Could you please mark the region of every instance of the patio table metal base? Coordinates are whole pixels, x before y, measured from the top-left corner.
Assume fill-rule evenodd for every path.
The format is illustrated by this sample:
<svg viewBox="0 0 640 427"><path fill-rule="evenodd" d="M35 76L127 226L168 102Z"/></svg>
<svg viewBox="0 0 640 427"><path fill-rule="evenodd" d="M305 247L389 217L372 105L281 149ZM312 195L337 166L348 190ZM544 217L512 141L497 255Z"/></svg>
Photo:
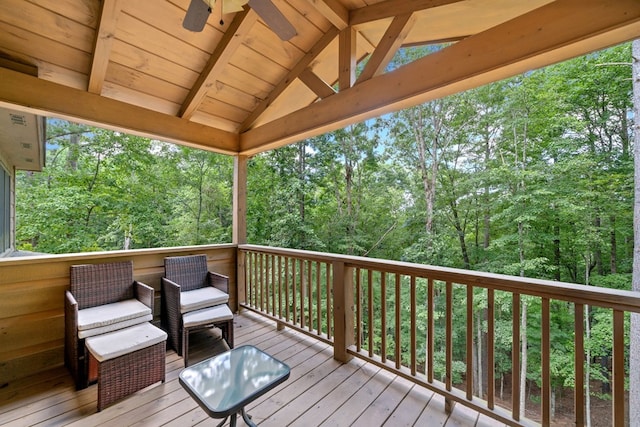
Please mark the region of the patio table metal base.
<svg viewBox="0 0 640 427"><path fill-rule="evenodd" d="M248 426L253 427L257 427L255 423L251 420L251 416L246 412L244 408L242 408L240 413L241 413L243 419ZM230 427L236 427L236 422L237 414L232 414L230 417ZM226 422L229 417L226 417L222 422L217 425L217 427L222 427Z"/></svg>

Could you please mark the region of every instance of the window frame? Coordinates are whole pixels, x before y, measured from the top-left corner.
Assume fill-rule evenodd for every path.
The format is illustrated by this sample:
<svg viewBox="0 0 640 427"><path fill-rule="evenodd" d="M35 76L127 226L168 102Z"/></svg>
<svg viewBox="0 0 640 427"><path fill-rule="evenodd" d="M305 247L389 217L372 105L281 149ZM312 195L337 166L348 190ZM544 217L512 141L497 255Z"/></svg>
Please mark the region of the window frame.
<svg viewBox="0 0 640 427"><path fill-rule="evenodd" d="M11 174L6 169L2 163L0 163L0 255L11 249L11 212L12 208L11 203Z"/></svg>

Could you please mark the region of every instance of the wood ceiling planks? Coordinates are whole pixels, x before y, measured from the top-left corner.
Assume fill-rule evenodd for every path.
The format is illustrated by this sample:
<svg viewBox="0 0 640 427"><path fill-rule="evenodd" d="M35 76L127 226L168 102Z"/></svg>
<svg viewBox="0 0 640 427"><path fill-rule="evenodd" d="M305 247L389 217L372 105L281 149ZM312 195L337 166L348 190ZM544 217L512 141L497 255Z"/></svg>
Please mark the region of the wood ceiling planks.
<svg viewBox="0 0 640 427"><path fill-rule="evenodd" d="M298 35L283 43L258 17L244 28L233 25L238 14L225 14L222 26L216 7L202 32L190 32L181 27L190 0L127 1L123 0L4 0L0 1L0 57L38 66L39 78L60 85L42 87L70 97L88 90L89 75L93 76L90 90L99 93L100 97L80 97L89 112L61 103L64 115L93 123L100 122L99 108L107 108L106 126L131 128L130 117L117 117L114 105L144 107L147 122L139 132L170 140L230 152L241 138L243 154L251 154L387 110L385 103L404 106L487 81L487 74L499 78L517 69L508 61L543 65L594 48L640 35L629 22L599 30L604 34L592 35L593 21L625 13L633 20L637 3L633 0L393 0L272 0L298 31ZM400 44L412 45L436 40L460 40L479 64L488 56L498 58L491 73L475 72L472 65L462 69L461 81L444 89L426 86L410 81L397 81L385 75L385 65ZM338 47L337 34L342 27L354 33L355 45L347 59L360 61L368 56L371 64L351 89L331 95L338 78L340 52L347 51ZM540 35L519 35L507 21L526 23L531 19L554 48L533 54L539 60L513 59ZM459 72L464 57L447 53L450 62L423 62L430 66L410 74L410 80ZM22 79L0 82L0 100L4 93L22 108L56 111L53 99L47 96L42 100L21 97L8 86ZM113 1L122 9L106 15L108 22L99 23L102 4L107 10ZM172 125L161 132L153 132L151 120L163 120ZM206 125L225 136L206 143ZM565 29L553 25L556 19L564 19L562 14L575 17ZM389 27L398 13L412 25ZM573 30L586 31L580 41L569 36ZM557 15L539 13L547 5L551 6ZM227 131L236 134L235 142L229 142ZM568 44L558 49L554 42ZM597 36L602 42L590 42Z"/></svg>
<svg viewBox="0 0 640 427"><path fill-rule="evenodd" d="M5 56L16 58L33 65L37 65L40 69L45 64L50 64L85 75L86 76L90 67L91 59L91 53L52 41L48 38L24 29L0 21L0 34L2 34L2 51ZM63 79L57 79L56 82L61 82Z"/></svg>
<svg viewBox="0 0 640 427"><path fill-rule="evenodd" d="M57 43L87 52L91 52L93 48L94 32L94 28L84 25L66 17L55 14L50 10L23 0L3 0L0 4L0 16L2 16L2 21L32 33L46 38Z"/></svg>
<svg viewBox="0 0 640 427"><path fill-rule="evenodd" d="M159 97L179 104L188 95L188 89L174 84L167 81L125 66L114 62L110 62L108 69L109 82L135 90L139 92Z"/></svg>
<svg viewBox="0 0 640 427"><path fill-rule="evenodd" d="M188 68L174 62L168 60L159 55L149 53L116 39L113 45L110 60L137 71L145 73L179 86L188 89L192 87L198 77L198 73Z"/></svg>

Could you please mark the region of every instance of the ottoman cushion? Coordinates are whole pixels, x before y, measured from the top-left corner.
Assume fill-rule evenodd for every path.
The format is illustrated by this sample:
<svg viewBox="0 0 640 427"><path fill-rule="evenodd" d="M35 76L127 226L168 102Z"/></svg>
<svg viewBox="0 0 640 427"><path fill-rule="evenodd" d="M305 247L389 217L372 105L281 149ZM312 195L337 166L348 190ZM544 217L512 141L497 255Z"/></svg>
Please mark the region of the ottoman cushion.
<svg viewBox="0 0 640 427"><path fill-rule="evenodd" d="M144 323L101 335L90 337L86 339L86 347L99 362L119 357L126 354L154 345L167 339L167 334L162 330L154 326L150 323Z"/></svg>
<svg viewBox="0 0 640 427"><path fill-rule="evenodd" d="M216 306L194 311L183 314L183 328L190 328L233 319L233 314L227 304L222 304Z"/></svg>

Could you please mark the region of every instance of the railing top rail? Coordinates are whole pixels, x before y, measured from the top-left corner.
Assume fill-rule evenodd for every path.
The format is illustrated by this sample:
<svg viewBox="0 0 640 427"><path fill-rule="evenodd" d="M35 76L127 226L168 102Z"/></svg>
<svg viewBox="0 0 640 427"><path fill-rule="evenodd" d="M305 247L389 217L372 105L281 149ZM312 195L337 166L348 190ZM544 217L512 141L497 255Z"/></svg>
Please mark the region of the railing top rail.
<svg viewBox="0 0 640 427"><path fill-rule="evenodd" d="M68 261L77 261L100 258L100 259L117 258L149 254L176 253L181 252L188 254L219 249L232 249L238 246L234 244L214 244L210 245L184 246L176 247L149 248L111 251L103 251L61 254L46 254L27 256L0 258L0 265L17 265L26 263L30 264L47 263L53 260Z"/></svg>
<svg viewBox="0 0 640 427"><path fill-rule="evenodd" d="M330 263L343 262L347 267L360 268L425 278L452 283L505 291L509 292L572 302L634 312L640 312L640 293L589 286L571 283L515 276L452 268L434 266L405 262L310 251L254 245L238 245L240 250L266 253Z"/></svg>

